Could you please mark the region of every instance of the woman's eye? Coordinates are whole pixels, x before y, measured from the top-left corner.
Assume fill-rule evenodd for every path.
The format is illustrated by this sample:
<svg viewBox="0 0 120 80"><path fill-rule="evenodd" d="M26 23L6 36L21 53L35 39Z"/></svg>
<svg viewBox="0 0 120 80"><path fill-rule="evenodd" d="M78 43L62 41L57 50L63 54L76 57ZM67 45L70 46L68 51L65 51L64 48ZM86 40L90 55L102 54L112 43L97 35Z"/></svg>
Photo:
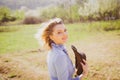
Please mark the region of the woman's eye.
<svg viewBox="0 0 120 80"><path fill-rule="evenodd" d="M67 32L67 29L65 29L64 32Z"/></svg>
<svg viewBox="0 0 120 80"><path fill-rule="evenodd" d="M58 32L58 34L61 34L63 32Z"/></svg>

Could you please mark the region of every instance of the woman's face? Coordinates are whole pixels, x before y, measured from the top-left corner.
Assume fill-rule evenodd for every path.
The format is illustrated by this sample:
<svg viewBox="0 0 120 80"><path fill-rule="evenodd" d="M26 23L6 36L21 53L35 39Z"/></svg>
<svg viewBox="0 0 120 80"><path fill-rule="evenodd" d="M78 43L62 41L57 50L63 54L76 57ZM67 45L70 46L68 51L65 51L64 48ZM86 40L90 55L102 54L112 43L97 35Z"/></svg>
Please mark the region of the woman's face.
<svg viewBox="0 0 120 80"><path fill-rule="evenodd" d="M51 36L50 34L50 39L52 40L57 44L63 44L67 41L68 37L67 31L64 24L58 24L54 26L53 31Z"/></svg>

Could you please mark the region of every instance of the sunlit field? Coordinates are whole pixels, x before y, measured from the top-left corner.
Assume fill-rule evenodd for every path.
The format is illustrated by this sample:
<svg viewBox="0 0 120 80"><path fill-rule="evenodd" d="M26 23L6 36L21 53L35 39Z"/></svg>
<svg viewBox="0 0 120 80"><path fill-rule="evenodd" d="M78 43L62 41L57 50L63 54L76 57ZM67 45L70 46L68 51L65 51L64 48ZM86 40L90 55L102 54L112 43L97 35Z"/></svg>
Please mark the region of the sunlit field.
<svg viewBox="0 0 120 80"><path fill-rule="evenodd" d="M40 24L36 24L38 25L20 25L4 26L0 26L0 54L6 53L9 52L15 52L23 50L35 49L39 47L39 45L36 39L35 38L35 34L37 33L37 29L41 28L40 27ZM91 36L91 35L94 36L97 34L101 34L108 33L114 31L119 32L120 27L119 24L120 26L120 21L118 20L116 21L109 21L103 22L105 21L98 22L78 23L70 24L66 24L67 30L69 35L69 39L67 43L68 44L70 44L72 42L78 41L80 40L84 40L82 39L87 38Z"/></svg>
<svg viewBox="0 0 120 80"><path fill-rule="evenodd" d="M74 62L74 55L71 49L71 45L75 45L80 52L82 52L86 53L89 67L89 73L86 79L84 80L120 80L120 53L120 26L120 20L116 21L87 22L83 23L65 24L69 35L69 39L67 43L66 44L69 55L72 60L73 64ZM34 37L35 34L40 27L40 23L36 25L22 25L4 26L0 26L0 80L50 80L49 77L46 61L47 51L40 47L37 41Z"/></svg>

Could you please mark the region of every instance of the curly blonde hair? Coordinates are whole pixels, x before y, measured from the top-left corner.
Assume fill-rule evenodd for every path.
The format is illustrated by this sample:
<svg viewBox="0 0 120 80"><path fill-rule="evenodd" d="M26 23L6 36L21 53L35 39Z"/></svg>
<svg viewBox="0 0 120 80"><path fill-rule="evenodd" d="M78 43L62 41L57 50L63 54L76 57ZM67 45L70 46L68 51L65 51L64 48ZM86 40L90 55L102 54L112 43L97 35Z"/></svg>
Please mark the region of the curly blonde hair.
<svg viewBox="0 0 120 80"><path fill-rule="evenodd" d="M46 49L51 49L52 48L51 43L54 42L50 39L50 35L52 35L54 26L56 26L58 24L63 24L63 23L62 19L58 18L53 18L55 19L52 19L45 23L44 24L41 29L42 29L42 31L40 30L38 34L39 35L38 38L40 42L44 45L44 47L48 48ZM40 35L40 33L41 33L41 34ZM41 39L40 40L40 38L41 38ZM43 42L41 42L41 41L42 41Z"/></svg>

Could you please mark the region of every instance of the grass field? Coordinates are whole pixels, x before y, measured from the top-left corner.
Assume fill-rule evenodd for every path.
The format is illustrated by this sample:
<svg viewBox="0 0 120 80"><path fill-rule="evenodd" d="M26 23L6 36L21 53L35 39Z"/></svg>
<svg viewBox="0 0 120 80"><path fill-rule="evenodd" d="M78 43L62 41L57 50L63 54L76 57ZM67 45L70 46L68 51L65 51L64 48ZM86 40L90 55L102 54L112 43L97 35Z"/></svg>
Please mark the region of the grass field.
<svg viewBox="0 0 120 80"><path fill-rule="evenodd" d="M108 21L94 22L88 23L90 22L82 23L66 24L67 30L68 28L69 39L66 45L70 56L74 64L74 56L70 47L72 43L74 45L78 48L78 50L86 53L89 66L89 72L88 76L86 80L120 80L120 53L120 26L120 20L116 20L118 21ZM47 69L46 60L47 52L43 50L39 51L38 48L40 48L38 43L36 39L34 38L34 34L36 33L38 28L40 28L40 27L39 23L38 25L24 25L4 26L0 26L0 76L0 80L49 80L48 70Z"/></svg>
<svg viewBox="0 0 120 80"><path fill-rule="evenodd" d="M35 48L39 47L38 43L34 37L35 33L36 33L38 28L40 28L40 25L16 25L14 26L0 26L0 54L6 53L9 52L9 53L12 52L18 52L22 50L37 49ZM86 23L81 23L67 24L66 26L68 30L69 38L68 44L75 41L79 40L83 40L85 38L90 37L88 36L100 33L104 33L105 31L110 32L108 31L120 30L120 21L118 20L119 21L114 21L102 22L104 21L100 22Z"/></svg>

